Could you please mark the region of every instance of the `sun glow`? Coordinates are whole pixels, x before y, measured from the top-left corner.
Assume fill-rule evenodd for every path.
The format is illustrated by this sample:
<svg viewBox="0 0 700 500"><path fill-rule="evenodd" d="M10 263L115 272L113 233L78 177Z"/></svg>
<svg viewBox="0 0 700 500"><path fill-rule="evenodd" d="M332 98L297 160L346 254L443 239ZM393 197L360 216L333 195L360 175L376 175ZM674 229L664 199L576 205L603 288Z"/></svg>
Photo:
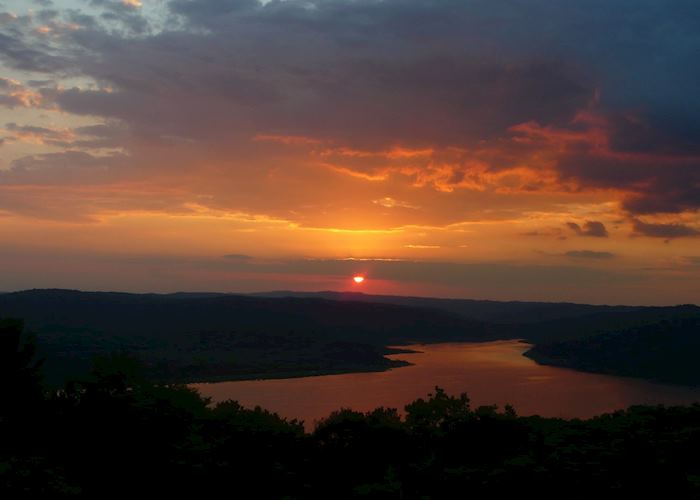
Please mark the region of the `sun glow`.
<svg viewBox="0 0 700 500"><path fill-rule="evenodd" d="M356 284L360 284L364 282L365 280L364 276L359 276L359 275L353 277L353 280Z"/></svg>

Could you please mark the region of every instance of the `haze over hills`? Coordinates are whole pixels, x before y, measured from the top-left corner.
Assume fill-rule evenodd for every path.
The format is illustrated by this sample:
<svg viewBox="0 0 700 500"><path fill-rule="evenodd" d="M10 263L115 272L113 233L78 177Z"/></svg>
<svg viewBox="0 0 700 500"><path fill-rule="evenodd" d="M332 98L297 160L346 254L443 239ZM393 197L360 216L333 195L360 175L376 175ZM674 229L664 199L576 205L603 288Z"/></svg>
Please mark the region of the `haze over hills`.
<svg viewBox="0 0 700 500"><path fill-rule="evenodd" d="M700 308L693 305L670 307L606 306L564 303L512 302L369 295L337 292L302 293L281 291L250 295L207 293L137 294L49 289L0 294L0 317L24 318L28 331L33 332L47 361L47 376L56 382L86 371L93 357L116 352L127 352L139 357L153 379L179 381L282 377L355 371L382 370L402 365L383 356L389 352L386 346L419 342L482 341L520 338L537 345L528 355L539 362L582 369L690 384L700 383L700 372L693 361L700 356L700 345L697 341ZM656 355L639 356L640 349Z"/></svg>

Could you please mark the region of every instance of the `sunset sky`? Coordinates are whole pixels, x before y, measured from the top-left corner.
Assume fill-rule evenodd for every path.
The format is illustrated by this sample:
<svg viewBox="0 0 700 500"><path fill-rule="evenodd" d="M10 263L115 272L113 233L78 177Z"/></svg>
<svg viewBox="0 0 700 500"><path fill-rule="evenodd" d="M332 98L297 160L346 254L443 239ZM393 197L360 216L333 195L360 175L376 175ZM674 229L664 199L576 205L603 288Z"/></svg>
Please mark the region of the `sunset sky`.
<svg viewBox="0 0 700 500"><path fill-rule="evenodd" d="M370 293L497 299L640 304L700 303L700 2L694 0L181 0L0 0L0 291L52 287L92 290L171 291L355 290ZM355 285L354 274L368 278Z"/></svg>

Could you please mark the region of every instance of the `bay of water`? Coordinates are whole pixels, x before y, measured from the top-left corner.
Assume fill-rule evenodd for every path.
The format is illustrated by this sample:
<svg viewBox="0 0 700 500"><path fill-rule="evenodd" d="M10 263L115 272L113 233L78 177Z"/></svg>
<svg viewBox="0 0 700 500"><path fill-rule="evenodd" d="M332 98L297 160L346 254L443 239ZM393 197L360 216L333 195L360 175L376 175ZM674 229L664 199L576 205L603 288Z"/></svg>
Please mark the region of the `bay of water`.
<svg viewBox="0 0 700 500"><path fill-rule="evenodd" d="M585 418L638 404L688 404L700 401L700 389L658 384L635 379L587 373L566 369L539 365L521 354L529 348L528 344L516 341L499 341L483 343L454 343L400 346L420 352L392 355L388 357L408 361L414 365L381 372L358 373L297 378L193 384L203 395L211 397L216 402L234 398L247 407L261 406L282 416L304 420L307 429L312 429L315 422L341 407L367 411L381 406L402 409L406 404L433 391L436 385L455 395L466 391L474 406L496 404L501 406L512 403L518 414Z"/></svg>

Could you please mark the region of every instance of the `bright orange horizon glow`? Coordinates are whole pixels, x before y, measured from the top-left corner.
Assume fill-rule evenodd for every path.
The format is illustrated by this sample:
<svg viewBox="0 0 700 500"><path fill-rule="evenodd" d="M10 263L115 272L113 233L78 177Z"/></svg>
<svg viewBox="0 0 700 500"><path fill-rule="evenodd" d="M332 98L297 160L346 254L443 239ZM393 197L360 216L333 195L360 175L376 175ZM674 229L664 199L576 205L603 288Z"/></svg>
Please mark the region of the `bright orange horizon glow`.
<svg viewBox="0 0 700 500"><path fill-rule="evenodd" d="M364 282L366 277L358 275L353 277L353 280L356 284L360 284Z"/></svg>

